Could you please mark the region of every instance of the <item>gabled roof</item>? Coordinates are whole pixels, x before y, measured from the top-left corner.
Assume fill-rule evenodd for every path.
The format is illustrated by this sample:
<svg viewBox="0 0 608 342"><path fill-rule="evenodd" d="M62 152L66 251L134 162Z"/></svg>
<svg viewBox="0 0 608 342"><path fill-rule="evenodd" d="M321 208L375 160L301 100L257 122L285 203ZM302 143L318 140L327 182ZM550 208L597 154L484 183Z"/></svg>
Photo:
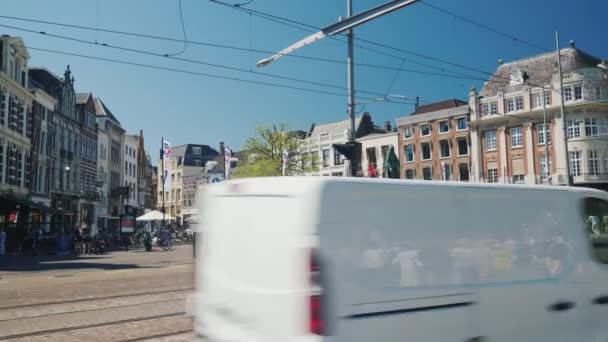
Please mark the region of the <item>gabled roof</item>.
<svg viewBox="0 0 608 342"><path fill-rule="evenodd" d="M86 104L88 100L92 95L91 93L77 93L76 96L76 104Z"/></svg>
<svg viewBox="0 0 608 342"><path fill-rule="evenodd" d="M433 103L426 105L420 106L417 110L409 115L416 115L426 113L433 112L445 109L454 108L459 107L464 105L468 105L468 103L464 101L456 99L450 99L442 101Z"/></svg>
<svg viewBox="0 0 608 342"><path fill-rule="evenodd" d="M113 114L100 98L95 98L95 103L96 115L100 117L106 117L111 121L115 123L116 125L121 126L121 124L119 121Z"/></svg>
<svg viewBox="0 0 608 342"><path fill-rule="evenodd" d="M557 57L554 51L502 64L498 67L491 79L485 84L479 94L482 96L494 96L499 92L508 93L517 91L529 85L536 86L548 85L557 73ZM566 74L580 68L595 67L603 60L577 48L571 42L571 46L560 51L561 56L562 72ZM526 84L514 85L510 85L510 81L511 74L519 71L524 72L528 78Z"/></svg>

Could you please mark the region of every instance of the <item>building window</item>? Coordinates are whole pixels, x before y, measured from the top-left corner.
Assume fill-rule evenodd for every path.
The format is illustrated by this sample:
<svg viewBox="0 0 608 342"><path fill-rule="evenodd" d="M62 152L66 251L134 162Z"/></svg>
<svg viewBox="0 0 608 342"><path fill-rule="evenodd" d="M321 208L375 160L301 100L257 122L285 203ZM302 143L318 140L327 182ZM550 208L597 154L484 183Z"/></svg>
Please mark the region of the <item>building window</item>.
<svg viewBox="0 0 608 342"><path fill-rule="evenodd" d="M334 165L343 165L344 163L344 157L338 150L334 148Z"/></svg>
<svg viewBox="0 0 608 342"><path fill-rule="evenodd" d="M310 156L310 163L311 167L315 172L317 169L317 163L318 155L318 151L311 151Z"/></svg>
<svg viewBox="0 0 608 342"><path fill-rule="evenodd" d="M537 130L538 134L538 144L543 146L546 142L551 143L551 136L550 127L547 123L546 130L546 140L545 137L545 124L541 123L536 125Z"/></svg>
<svg viewBox="0 0 608 342"><path fill-rule="evenodd" d="M599 120L599 134L600 136L604 136L608 135L608 119L607 119L604 118Z"/></svg>
<svg viewBox="0 0 608 342"><path fill-rule="evenodd" d="M589 175L599 175L599 154L597 150L589 150L588 153L588 171Z"/></svg>
<svg viewBox="0 0 608 342"><path fill-rule="evenodd" d="M491 115L495 115L498 114L497 107L497 103L498 102L494 101L490 103L490 113Z"/></svg>
<svg viewBox="0 0 608 342"><path fill-rule="evenodd" d="M442 173L443 180L448 181L452 180L452 168L450 164L445 163L442 165L443 171L443 175Z"/></svg>
<svg viewBox="0 0 608 342"><path fill-rule="evenodd" d="M447 120L439 122L439 132L441 133L445 133L449 132L449 122L450 121Z"/></svg>
<svg viewBox="0 0 608 342"><path fill-rule="evenodd" d="M541 178L543 182L547 180L549 177L552 171L552 165L551 160L549 156L544 154L540 156L540 168Z"/></svg>
<svg viewBox="0 0 608 342"><path fill-rule="evenodd" d="M405 172L405 179L407 179L411 180L415 179L415 170L413 169L406 169Z"/></svg>
<svg viewBox="0 0 608 342"><path fill-rule="evenodd" d="M520 96L515 98L515 110L520 111L518 110L523 110L523 97Z"/></svg>
<svg viewBox="0 0 608 342"><path fill-rule="evenodd" d="M570 166L570 173L574 176L580 176L581 174L581 152L579 151L571 151L573 152L569 152Z"/></svg>
<svg viewBox="0 0 608 342"><path fill-rule="evenodd" d="M404 128L404 138L407 139L412 138L413 136L412 126L407 126L405 127Z"/></svg>
<svg viewBox="0 0 608 342"><path fill-rule="evenodd" d="M387 160L387 155L389 147L389 145L382 145L381 148L381 157L384 159L382 160Z"/></svg>
<svg viewBox="0 0 608 342"><path fill-rule="evenodd" d="M574 87L574 99L577 100L581 100L583 97L582 88L583 87L579 85Z"/></svg>
<svg viewBox="0 0 608 342"><path fill-rule="evenodd" d="M368 162L368 166L369 164L373 165L374 170L375 169L377 168L376 147L366 148L366 153Z"/></svg>
<svg viewBox="0 0 608 342"><path fill-rule="evenodd" d="M322 152L322 157L323 167L327 167L329 166L330 156L330 150L328 149L323 149Z"/></svg>
<svg viewBox="0 0 608 342"><path fill-rule="evenodd" d="M533 96L533 108L538 108L543 106L542 101L542 93L535 93L531 96Z"/></svg>
<svg viewBox="0 0 608 342"><path fill-rule="evenodd" d="M508 100L507 98L507 112L513 112L515 109L515 102L513 98L509 98Z"/></svg>
<svg viewBox="0 0 608 342"><path fill-rule="evenodd" d="M442 140L438 143L440 143L440 157L442 158L446 158L450 157L450 145L448 140Z"/></svg>
<svg viewBox="0 0 608 342"><path fill-rule="evenodd" d="M202 166L202 161L200 160L194 160L194 165L197 166Z"/></svg>
<svg viewBox="0 0 608 342"><path fill-rule="evenodd" d="M565 102L573 101L572 100L572 88L568 87L563 89L563 97Z"/></svg>
<svg viewBox="0 0 608 342"><path fill-rule="evenodd" d="M598 125L597 118L585 118L585 135L588 137L596 137L598 134Z"/></svg>
<svg viewBox="0 0 608 342"><path fill-rule="evenodd" d="M421 136L429 136L430 134L430 124L423 124L421 125L420 126L420 132Z"/></svg>
<svg viewBox="0 0 608 342"><path fill-rule="evenodd" d="M460 181L468 182L470 178L469 171L469 165L467 164L459 164L459 173Z"/></svg>
<svg viewBox="0 0 608 342"><path fill-rule="evenodd" d="M568 120L567 123L567 135L568 139L575 138L580 138L581 134L580 121L574 120Z"/></svg>
<svg viewBox="0 0 608 342"><path fill-rule="evenodd" d="M192 150L194 155L201 155L202 151L202 148L200 147L193 147Z"/></svg>
<svg viewBox="0 0 608 342"><path fill-rule="evenodd" d="M458 139L457 137L457 142L458 156L465 156L469 154L468 151L468 142L466 137L459 137Z"/></svg>
<svg viewBox="0 0 608 342"><path fill-rule="evenodd" d="M491 101L493 102L484 103L482 106L482 116L487 115L495 115L498 113L497 110L497 102L495 101Z"/></svg>
<svg viewBox="0 0 608 342"><path fill-rule="evenodd" d="M421 159L424 160L430 160L431 158L431 147L430 143L426 142L427 143L421 143Z"/></svg>
<svg viewBox="0 0 608 342"><path fill-rule="evenodd" d="M331 176L334 177L342 177L343 175L343 173L342 172L338 172L336 173L332 173Z"/></svg>
<svg viewBox="0 0 608 342"><path fill-rule="evenodd" d="M604 156L603 163L604 161L603 173L608 174L608 151L604 151L604 153L603 158Z"/></svg>
<svg viewBox="0 0 608 342"><path fill-rule="evenodd" d="M413 162L414 160L414 146L411 144L404 146L404 159L406 163L409 162Z"/></svg>
<svg viewBox="0 0 608 342"><path fill-rule="evenodd" d="M425 167L422 169L423 173L423 180L432 180L432 167Z"/></svg>
<svg viewBox="0 0 608 342"><path fill-rule="evenodd" d="M522 128L520 127L514 127L510 129L511 137L511 147L513 148L522 147L523 145L523 141Z"/></svg>
<svg viewBox="0 0 608 342"><path fill-rule="evenodd" d="M488 169L488 183L497 183L498 181L498 170L495 168L491 168L493 169Z"/></svg>
<svg viewBox="0 0 608 342"><path fill-rule="evenodd" d="M520 175L522 174L518 175L513 175L513 183L516 184L524 184L524 175Z"/></svg>
<svg viewBox="0 0 608 342"><path fill-rule="evenodd" d="M601 88L598 86L596 86L595 89L595 100L600 100L601 98Z"/></svg>
<svg viewBox="0 0 608 342"><path fill-rule="evenodd" d="M486 131L485 134L486 146L486 150L489 151L496 150L497 146L496 139L496 131Z"/></svg>
<svg viewBox="0 0 608 342"><path fill-rule="evenodd" d="M465 117L461 118L458 118L457 121L457 130L465 130L469 127L468 126L467 118Z"/></svg>

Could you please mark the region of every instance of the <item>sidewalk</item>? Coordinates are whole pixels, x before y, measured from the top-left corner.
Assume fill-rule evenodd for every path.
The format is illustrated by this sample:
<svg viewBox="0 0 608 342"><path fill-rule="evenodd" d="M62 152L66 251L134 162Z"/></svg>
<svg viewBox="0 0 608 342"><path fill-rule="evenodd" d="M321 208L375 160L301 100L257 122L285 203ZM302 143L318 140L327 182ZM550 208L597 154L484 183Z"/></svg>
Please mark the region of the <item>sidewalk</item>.
<svg viewBox="0 0 608 342"><path fill-rule="evenodd" d="M112 270L119 270L145 268L156 268L187 262L192 263L191 245L182 246L174 246L174 250L165 252L158 248L154 248L151 252L147 252L142 248L131 248L127 251L114 251L101 255L76 255L72 254L64 255L40 255L36 256L20 255L10 255L0 256L0 278L18 275L36 274L41 272L68 273L87 271Z"/></svg>

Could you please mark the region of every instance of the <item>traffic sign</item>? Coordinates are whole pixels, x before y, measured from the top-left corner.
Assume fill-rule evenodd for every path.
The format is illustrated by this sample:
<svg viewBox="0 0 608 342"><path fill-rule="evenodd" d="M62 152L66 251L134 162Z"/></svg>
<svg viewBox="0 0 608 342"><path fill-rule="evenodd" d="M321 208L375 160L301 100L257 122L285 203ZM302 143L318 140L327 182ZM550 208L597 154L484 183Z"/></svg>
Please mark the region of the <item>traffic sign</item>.
<svg viewBox="0 0 608 342"><path fill-rule="evenodd" d="M218 178L213 178L212 181L212 183L219 183L221 180Z"/></svg>

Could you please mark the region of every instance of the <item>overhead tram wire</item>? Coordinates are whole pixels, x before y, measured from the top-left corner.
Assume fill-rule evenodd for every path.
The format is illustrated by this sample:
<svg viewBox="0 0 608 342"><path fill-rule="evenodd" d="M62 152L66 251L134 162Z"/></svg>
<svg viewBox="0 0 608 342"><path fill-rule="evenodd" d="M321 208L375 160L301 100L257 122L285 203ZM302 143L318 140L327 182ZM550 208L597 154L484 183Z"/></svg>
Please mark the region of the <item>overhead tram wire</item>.
<svg viewBox="0 0 608 342"><path fill-rule="evenodd" d="M501 76L491 72L457 63L411 51L406 50L355 36L355 40L361 41L370 44L404 53L446 64L476 72L492 77L486 80L480 79L486 82L505 83L510 82L510 78L508 77ZM235 7L228 3L217 0L207 0L213 3L219 4L224 6L230 8L247 13L253 13L257 16L289 26L312 32L316 32L296 26L297 25L313 28L316 30L321 30L321 28L291 19L278 16L246 8ZM402 57L386 54L387 55L399 59L403 59ZM433 68L444 71L446 69L434 66ZM542 87L542 86L530 83L528 84L535 87ZM367 48L359 45L354 45L363 48ZM502 81L496 80L494 78L502 79ZM557 93L561 93L559 91L555 90ZM332 39L336 37L328 37ZM336 40L343 42L342 40ZM384 54L384 52L378 52Z"/></svg>
<svg viewBox="0 0 608 342"><path fill-rule="evenodd" d="M0 15L0 18L51 25L70 28L103 32L149 39L177 42L185 42L182 40L174 38L129 32L95 28L91 27L54 22L10 16ZM412 69L399 69L388 66L373 64L355 63L356 66L405 72L426 75L470 80L487 81L486 79L470 75L455 73L441 73ZM188 40L188 44L198 45L233 50L259 53L264 54L275 54L275 51L247 48L235 46L196 41ZM285 57L304 59L329 63L346 64L346 61L334 59L296 54L284 54ZM401 60L412 61L398 56L389 54L372 49L367 49ZM413 62L417 64L445 72L446 69L432 66L422 63ZM12 29L14 26L3 25ZM45 31L36 31L38 33Z"/></svg>
<svg viewBox="0 0 608 342"><path fill-rule="evenodd" d="M424 0L419 0L419 2L428 7L440 12L461 20L468 23L488 31L504 37L508 38L512 40L529 46L544 52L551 52L554 50L547 49L539 45L525 40L517 37L511 34L503 32L465 17L457 14L433 4L428 2Z"/></svg>
<svg viewBox="0 0 608 342"><path fill-rule="evenodd" d="M344 97L347 95L342 93L337 93L321 90L306 88L267 82L261 81L250 80L234 77L225 76L206 73L189 70L165 67L141 63L125 61L121 60L95 56L81 54L35 47L17 44L10 44L15 47L23 47L32 50L70 56L93 60L97 60L119 64L134 66L151 69L161 70L197 76L234 81L238 82L254 84L287 89L335 96ZM390 103L404 105L414 105L414 103L396 102L388 102ZM366 97L360 97L369 100L374 100L374 98Z"/></svg>
<svg viewBox="0 0 608 342"><path fill-rule="evenodd" d="M242 8L217 0L207 0L213 3L239 11L257 16L264 19L307 32L314 33L320 30L322 28L290 19L258 11L248 8ZM410 63L445 72L445 68L440 67L405 58L403 57L358 44L353 44L358 48L370 51L375 53L393 58L399 60L404 60ZM378 43L355 36L354 39L359 41L394 50L423 58L432 59L432 57L425 56L420 54L396 48L383 44ZM473 78L474 76L451 70L453 74L469 78ZM339 39L335 36L329 36L328 38L342 43L346 43L346 41ZM452 65L478 72L478 70L451 63ZM448 64L451 64L437 58L437 61ZM488 74L488 72L481 71L481 73Z"/></svg>
<svg viewBox="0 0 608 342"><path fill-rule="evenodd" d="M94 42L66 36L52 34L42 31L38 31L7 25L0 24L0 27L5 27L26 32L35 33L55 38L86 44L98 46L125 51L158 57L166 58L181 61L230 70L232 71L243 72L263 76L290 81L305 83L324 87L328 87L337 89L346 90L346 87L306 80L273 74L258 72L247 69L240 68L224 65L205 62L197 60L183 58L179 57L167 56L164 54L130 48L105 43L99 44ZM359 91L362 93L379 96L383 96L383 93L367 91Z"/></svg>

